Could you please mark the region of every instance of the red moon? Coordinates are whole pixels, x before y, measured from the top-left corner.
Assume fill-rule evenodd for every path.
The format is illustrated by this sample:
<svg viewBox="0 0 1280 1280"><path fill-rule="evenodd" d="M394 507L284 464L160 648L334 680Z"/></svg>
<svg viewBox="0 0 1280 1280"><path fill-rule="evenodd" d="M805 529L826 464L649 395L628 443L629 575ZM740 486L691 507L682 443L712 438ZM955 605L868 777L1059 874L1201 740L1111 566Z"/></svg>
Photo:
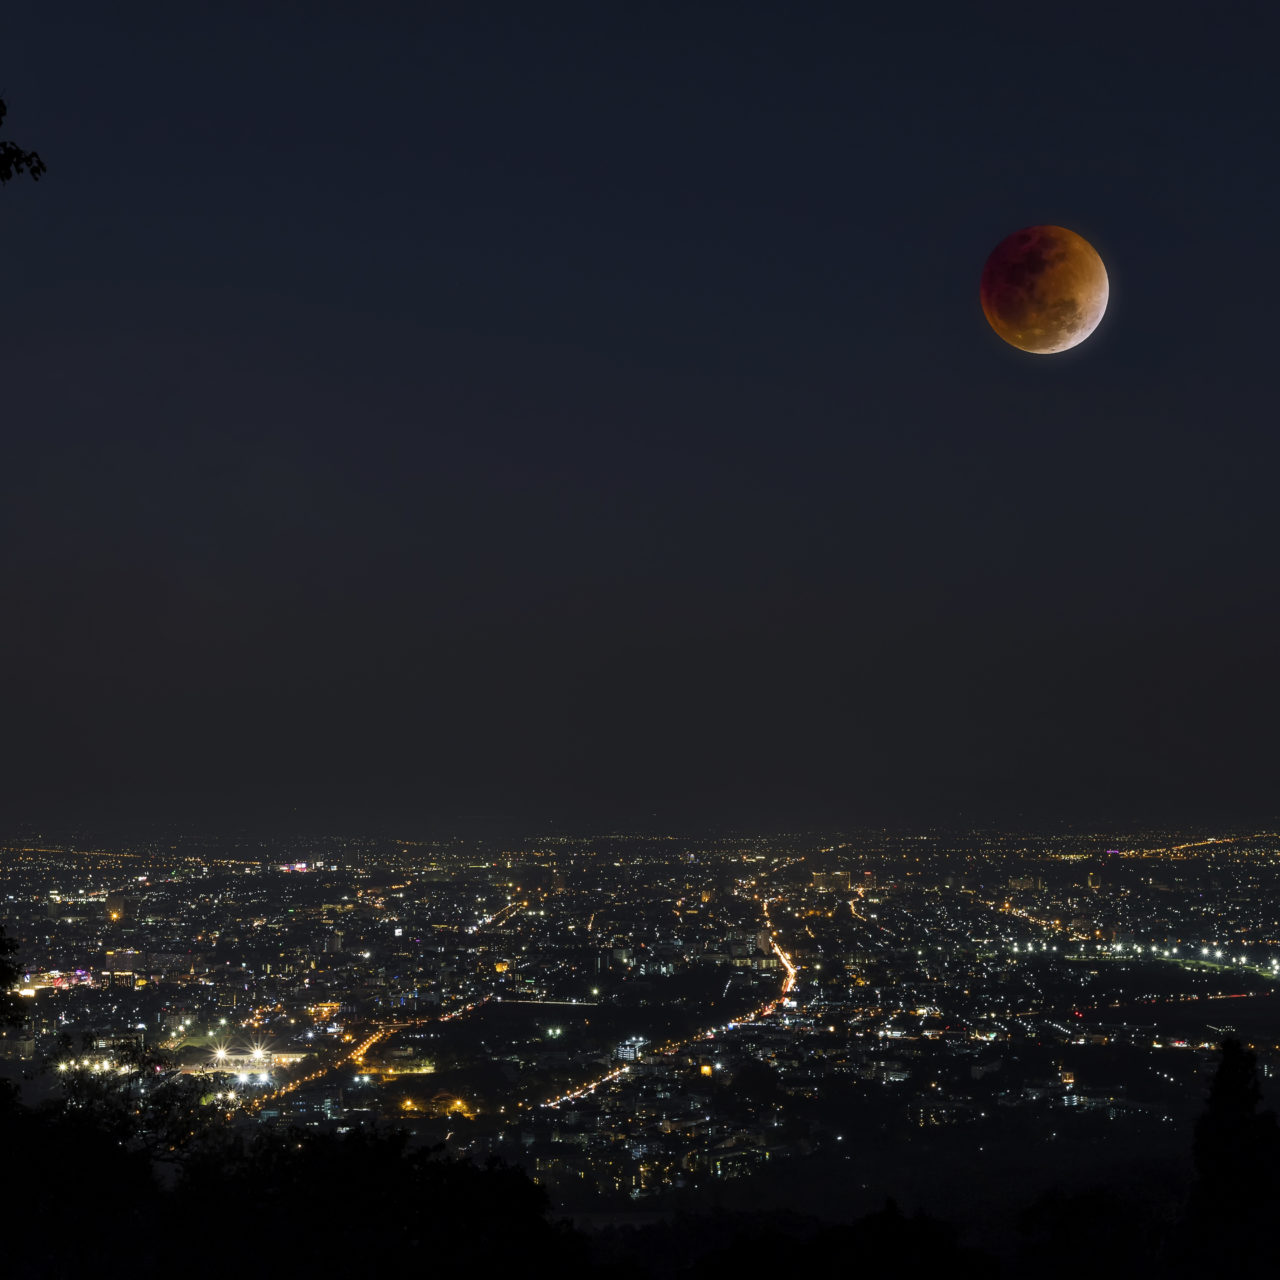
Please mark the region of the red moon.
<svg viewBox="0 0 1280 1280"><path fill-rule="evenodd" d="M1109 293L1107 273L1099 255L1085 239L1068 229L1048 224L1023 228L1004 239L990 254L983 270L980 289L982 307L990 325L1004 341L1021 350L1039 354L1059 353L1079 345L1095 330L1106 309Z"/></svg>

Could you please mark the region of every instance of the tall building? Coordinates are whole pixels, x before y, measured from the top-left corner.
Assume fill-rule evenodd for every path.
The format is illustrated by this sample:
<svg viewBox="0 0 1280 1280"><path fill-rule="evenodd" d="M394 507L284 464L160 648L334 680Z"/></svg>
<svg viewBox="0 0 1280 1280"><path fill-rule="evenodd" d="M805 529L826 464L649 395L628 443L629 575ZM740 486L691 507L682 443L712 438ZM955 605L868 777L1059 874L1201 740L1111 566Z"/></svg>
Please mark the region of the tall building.
<svg viewBox="0 0 1280 1280"><path fill-rule="evenodd" d="M138 972L142 963L142 956L138 951L129 949L108 949L105 954L105 962L103 972L104 981L110 986L124 986L132 988L137 985Z"/></svg>
<svg viewBox="0 0 1280 1280"><path fill-rule="evenodd" d="M813 871L812 876L813 887L821 892L834 892L847 893L851 892L851 873L846 870L835 870L831 871Z"/></svg>

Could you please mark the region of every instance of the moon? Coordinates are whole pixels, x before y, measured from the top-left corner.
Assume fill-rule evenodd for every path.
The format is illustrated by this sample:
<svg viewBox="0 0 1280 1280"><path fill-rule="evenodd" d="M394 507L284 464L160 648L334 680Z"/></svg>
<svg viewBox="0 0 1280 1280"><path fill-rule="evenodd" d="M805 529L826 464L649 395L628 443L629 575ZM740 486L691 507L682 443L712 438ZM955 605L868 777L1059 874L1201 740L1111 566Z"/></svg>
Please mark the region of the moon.
<svg viewBox="0 0 1280 1280"><path fill-rule="evenodd" d="M1052 224L1025 227L1004 238L989 255L982 273L980 294L983 310L990 325L1004 341L1023 351L1039 354L1054 354L1074 348L1091 335L1103 317L1109 297L1109 282L1103 262L1091 244L1075 232Z"/></svg>

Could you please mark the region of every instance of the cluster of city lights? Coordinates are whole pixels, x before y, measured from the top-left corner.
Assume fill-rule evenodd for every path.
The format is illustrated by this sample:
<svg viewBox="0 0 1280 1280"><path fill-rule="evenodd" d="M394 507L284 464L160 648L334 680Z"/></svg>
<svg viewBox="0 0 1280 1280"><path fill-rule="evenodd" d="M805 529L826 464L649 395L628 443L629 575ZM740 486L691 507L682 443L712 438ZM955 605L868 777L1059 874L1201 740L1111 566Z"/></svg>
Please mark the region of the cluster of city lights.
<svg viewBox="0 0 1280 1280"><path fill-rule="evenodd" d="M90 1071L97 1074L113 1071L122 1075L129 1074L135 1069L127 1064L115 1064L105 1059L95 1060L85 1058L78 1061L71 1059L63 1060L58 1063L57 1069L61 1072L66 1072L73 1069L80 1069Z"/></svg>
<svg viewBox="0 0 1280 1280"><path fill-rule="evenodd" d="M770 921L768 911L770 900L764 900L763 907L766 923L770 929L772 947L786 974L778 998L719 1027L702 1030L684 1040L673 1040L655 1048L654 1053L671 1054L683 1045L704 1039L712 1039L719 1032L753 1022L774 1012L786 1000L796 983L799 972L790 955L779 946ZM588 1083L542 1103L544 1108L556 1108L566 1103L580 1099L591 1094L624 1076L629 1070L629 1064L624 1064ZM559 1028L552 1028L548 1034L559 1035Z"/></svg>

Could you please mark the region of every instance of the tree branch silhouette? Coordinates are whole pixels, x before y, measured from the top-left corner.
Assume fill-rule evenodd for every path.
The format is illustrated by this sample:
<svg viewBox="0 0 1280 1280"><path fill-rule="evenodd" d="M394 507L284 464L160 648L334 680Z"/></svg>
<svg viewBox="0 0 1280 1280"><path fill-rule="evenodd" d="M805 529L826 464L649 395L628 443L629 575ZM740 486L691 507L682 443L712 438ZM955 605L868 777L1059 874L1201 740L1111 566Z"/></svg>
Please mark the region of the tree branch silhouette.
<svg viewBox="0 0 1280 1280"><path fill-rule="evenodd" d="M16 176L26 172L36 182L48 170L37 152L24 150L15 143L6 139L0 139L0 184L6 183ZM0 97L0 124L1 126L8 111L4 100Z"/></svg>

